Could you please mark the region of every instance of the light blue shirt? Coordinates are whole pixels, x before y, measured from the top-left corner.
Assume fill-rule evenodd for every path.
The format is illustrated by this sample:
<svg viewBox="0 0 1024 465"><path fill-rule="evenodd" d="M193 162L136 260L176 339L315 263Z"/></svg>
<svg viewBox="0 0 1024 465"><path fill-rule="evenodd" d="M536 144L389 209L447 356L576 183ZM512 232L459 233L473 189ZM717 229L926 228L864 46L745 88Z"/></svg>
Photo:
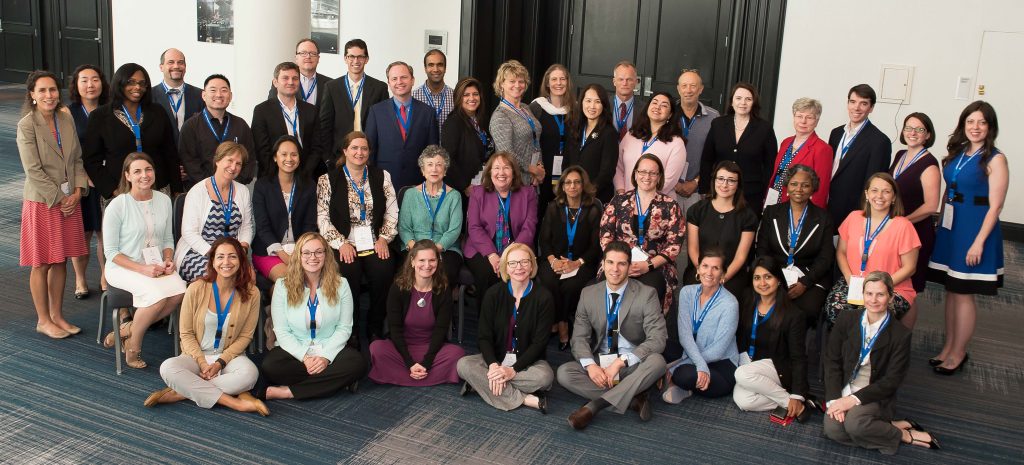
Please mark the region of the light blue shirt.
<svg viewBox="0 0 1024 465"><path fill-rule="evenodd" d="M153 191L152 200L141 202L137 201L129 194L121 194L111 200L103 214L104 249L107 267L121 268L112 260L120 253L136 263L144 263L142 253L147 241L147 216L152 225L152 245L159 247L162 255L164 250L174 248L172 225L172 205L168 196L158 191Z"/></svg>
<svg viewBox="0 0 1024 465"><path fill-rule="evenodd" d="M337 301L333 306L323 294L321 289L317 290L319 302L316 319L318 323L315 342L310 336L308 301L310 295L308 287L304 288L302 300L294 306L288 304L287 290L284 284L284 278L280 278L275 284L271 306L271 311L278 345L298 360L302 361L313 342L322 346L321 355L332 362L340 351L344 348L352 333L353 321L353 300L351 291L346 279L341 277Z"/></svg>
<svg viewBox="0 0 1024 465"><path fill-rule="evenodd" d="M699 299L700 284L682 287L679 298L678 319L679 340L684 350L684 354L678 365L693 364L698 371L708 372L708 363L728 359L738 366L739 356L736 341L736 334L739 312L737 299L723 287L721 294L708 311L695 338L693 334L694 302Z"/></svg>

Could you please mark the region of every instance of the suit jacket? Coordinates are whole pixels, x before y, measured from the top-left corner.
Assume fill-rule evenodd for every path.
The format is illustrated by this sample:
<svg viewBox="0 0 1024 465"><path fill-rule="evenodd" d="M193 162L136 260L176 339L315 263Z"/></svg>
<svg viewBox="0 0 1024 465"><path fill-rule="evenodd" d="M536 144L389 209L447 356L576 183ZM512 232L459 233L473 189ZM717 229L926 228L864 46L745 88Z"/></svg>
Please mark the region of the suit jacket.
<svg viewBox="0 0 1024 465"><path fill-rule="evenodd" d="M393 283L388 293L386 310L388 326L390 333L389 337L408 368L417 362L429 371L436 355L446 341L448 331L451 324L452 303L452 294L448 289L434 290L431 302L435 320L428 349L421 361L414 360L410 354L404 335L404 325L412 295L411 291L400 289L397 284Z"/></svg>
<svg viewBox="0 0 1024 465"><path fill-rule="evenodd" d="M184 94L183 115L182 124L195 114L200 112L206 106L202 98L202 89L186 83L184 85ZM168 97L163 87L159 84L152 87L151 92L153 102L161 106L165 111L168 118L171 123L173 132L174 140L178 141L180 134L176 117L172 110Z"/></svg>
<svg viewBox="0 0 1024 465"><path fill-rule="evenodd" d="M911 348L911 332L907 329L893 316L888 325L880 334L869 355L871 369L869 385L855 393L863 405L878 401L883 409L890 407L908 370ZM864 310L841 312L828 338L828 345L823 356L825 397L826 402L842 397L841 392L852 376L860 354L862 336L861 321Z"/></svg>
<svg viewBox="0 0 1024 465"><path fill-rule="evenodd" d="M619 337L624 338L634 345L633 354L642 360L651 354L661 354L665 348L667 337L666 325L659 300L655 289L634 279L629 279L621 296L622 302L618 315L619 329ZM604 280L583 289L576 315L571 343L572 353L576 360L591 358L597 360L600 346L607 334L606 292L607 284Z"/></svg>
<svg viewBox="0 0 1024 465"><path fill-rule="evenodd" d="M269 173L268 169L273 163L273 146L280 137L288 134L290 129L285 119L281 105L276 93L273 97L257 105L253 111L251 130L256 154L250 154L258 161L260 170L264 175ZM300 170L308 179L315 179L326 172L325 166L321 163L317 153L314 149L315 137L318 130L319 120L316 107L297 98L299 137L301 145Z"/></svg>
<svg viewBox="0 0 1024 465"><path fill-rule="evenodd" d="M485 256L496 252L494 241L496 230L496 222L499 206L496 192L487 192L482 185L471 188L468 210L468 234L463 244L464 257L470 258L478 254ZM509 216L511 222L510 229L513 242L523 243L533 248L537 222L537 195L534 189L526 185L510 194Z"/></svg>
<svg viewBox="0 0 1024 465"><path fill-rule="evenodd" d="M446 183L465 196L467 189L471 184L472 178L481 171L489 155L493 150L493 140L487 134L487 144L483 142L471 124L457 108L447 118L441 130L440 139L440 145L447 150L450 156L450 163L445 178ZM480 121L480 129L486 133L487 129L486 122Z"/></svg>
<svg viewBox="0 0 1024 465"><path fill-rule="evenodd" d="M316 148L321 160L327 164L328 170L333 166L341 150L344 137L354 129L354 110L345 86L346 74L338 78L323 84L323 89L318 90L318 94L325 94L318 105L319 111L319 121ZM362 128L366 128L367 117L372 106L388 98L388 86L383 82L364 74L365 81L360 99Z"/></svg>
<svg viewBox="0 0 1024 465"><path fill-rule="evenodd" d="M523 371L538 361L546 359L546 352L551 326L554 321L554 308L552 295L541 286L534 284L531 292L520 300L515 331L517 360L512 368L516 371ZM512 317L515 301L508 291L507 282L499 282L488 289L481 301L478 331L478 346L486 365L493 363L501 363L508 345L508 326Z"/></svg>
<svg viewBox="0 0 1024 465"><path fill-rule="evenodd" d="M805 341L806 335L806 321L798 306L791 304L787 309L776 308L772 316L758 326L757 341L764 341L756 351L753 360L771 359L784 388L792 394L796 394L807 398L809 394L809 386L807 376L807 362ZM739 353L746 353L750 345L750 338L753 321L753 310L757 302L752 296L754 292L749 292L739 310L739 319L736 336ZM781 321L772 321L781 317ZM768 350L759 350L766 346Z"/></svg>
<svg viewBox="0 0 1024 465"><path fill-rule="evenodd" d="M33 111L26 115L18 122L16 139L19 153L26 176L23 199L43 203L50 207L54 206L65 197L60 187L66 178L72 188L88 189L88 181L81 158L82 152L72 116L66 112L57 110L55 114L57 127L61 135L61 149L46 120L39 111Z"/></svg>
<svg viewBox="0 0 1024 465"><path fill-rule="evenodd" d="M565 167L580 165L587 173L591 182L597 189L597 198L606 204L610 201L614 194L613 180L618 159L619 145L618 135L613 125L604 125L600 129L589 135L585 144L580 148L580 134L571 134L568 138L563 165Z"/></svg>
<svg viewBox="0 0 1024 465"><path fill-rule="evenodd" d="M635 121L638 114L642 112L646 112L648 102L642 95L633 95L633 108L627 119L627 130L632 127L632 121ZM608 99L609 105L614 108L610 108L613 121L613 128L618 135L618 128L615 126L620 113L620 109L616 107L616 95L613 89L608 91ZM628 103L627 105L627 112L628 110Z"/></svg>
<svg viewBox="0 0 1024 465"><path fill-rule="evenodd" d="M325 93L325 86L333 79L318 72L316 74L316 80L317 92L313 102L307 102L303 101L301 95L297 94L296 96L298 100L318 108L323 100ZM268 94L268 100L274 100L277 98L277 89L271 85ZM301 84L298 92L302 93Z"/></svg>
<svg viewBox="0 0 1024 465"><path fill-rule="evenodd" d="M417 162L420 154L426 146L439 143L437 120L432 106L411 98L409 132L404 140L401 134L401 125L395 109L396 103L392 98L373 105L365 121L364 126L371 152L370 159L372 163L391 174L393 184L399 188L421 183L425 181Z"/></svg>
<svg viewBox="0 0 1024 465"><path fill-rule="evenodd" d="M735 137L735 124L733 115L725 115L713 120L705 143L701 160L700 180L698 190L702 192L711 192L714 175L713 168L719 162L725 160L735 161L741 167L743 186L743 194L749 206L756 212L760 212L768 188L778 147L777 139L771 124L760 118L752 117L738 142Z"/></svg>
<svg viewBox="0 0 1024 465"><path fill-rule="evenodd" d="M808 202L804 223L798 236L794 257L794 263L805 275L798 280L809 288L816 285L827 291L833 283L832 274L836 256L832 238L836 231L827 211ZM770 256L783 265L787 262L789 243L789 201L769 206L764 210L757 234L756 256ZM798 223L800 218L795 216L794 221Z"/></svg>
<svg viewBox="0 0 1024 465"><path fill-rule="evenodd" d="M255 234L252 245L253 255L271 256L267 249L270 245L281 242L288 227L288 211L281 188L279 178L275 175L259 178L255 184L253 194L253 214L255 225ZM318 232L316 220L316 186L307 180L304 186L296 186L291 219L292 234L295 241L306 232Z"/></svg>
<svg viewBox="0 0 1024 465"><path fill-rule="evenodd" d="M878 172L888 172L891 156L891 142L882 132L869 121L865 121L865 125L850 145L849 149L830 180L828 209L834 224L839 225L854 210L859 209L863 198L864 184L870 176ZM832 130L829 139L829 143L835 155L844 133L845 124Z"/></svg>
<svg viewBox="0 0 1024 465"><path fill-rule="evenodd" d="M179 151L181 163L193 184L213 175L216 169L213 160L217 148L220 144L206 122L204 115L200 112L192 117L182 125L179 143ZM245 120L240 117L225 111L225 119L228 125L227 135L224 141L233 141L240 144L246 148L248 156L241 171L237 176L237 181L246 185L254 179L256 172L256 161L254 157L255 149L251 130ZM211 120L218 133L222 133L223 129L211 116Z"/></svg>
<svg viewBox="0 0 1024 465"><path fill-rule="evenodd" d="M83 160L84 166L97 191L105 198L111 198L122 176L122 164L127 155L137 150L133 130L115 116L115 110L121 111L121 104L110 103L99 107L90 114L83 151ZM142 112L142 121L140 127L142 134L142 150L154 159L156 175L156 182L153 187L159 190L169 185L173 193L180 193L184 191L179 171L179 159L173 132L173 125L169 120L165 112L156 104L141 104Z"/></svg>

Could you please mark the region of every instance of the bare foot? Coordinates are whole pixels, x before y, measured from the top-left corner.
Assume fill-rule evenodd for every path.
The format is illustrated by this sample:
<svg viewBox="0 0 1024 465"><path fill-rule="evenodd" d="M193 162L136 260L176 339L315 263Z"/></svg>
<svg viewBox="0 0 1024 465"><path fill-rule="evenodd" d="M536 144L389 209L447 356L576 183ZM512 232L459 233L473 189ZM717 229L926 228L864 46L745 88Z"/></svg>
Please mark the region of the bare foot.
<svg viewBox="0 0 1024 465"><path fill-rule="evenodd" d="M524 401L524 405L535 409L539 408L539 398L533 394L525 396Z"/></svg>
<svg viewBox="0 0 1024 465"><path fill-rule="evenodd" d="M289 387L285 386L271 386L267 388L265 396L267 400L282 399L290 399L295 397Z"/></svg>

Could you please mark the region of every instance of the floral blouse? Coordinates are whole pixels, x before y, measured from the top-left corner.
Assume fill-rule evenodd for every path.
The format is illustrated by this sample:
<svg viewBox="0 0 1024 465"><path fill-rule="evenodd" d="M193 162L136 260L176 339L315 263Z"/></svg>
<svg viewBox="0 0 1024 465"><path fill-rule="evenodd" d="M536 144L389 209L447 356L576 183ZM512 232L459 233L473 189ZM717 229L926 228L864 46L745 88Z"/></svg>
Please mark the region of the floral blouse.
<svg viewBox="0 0 1024 465"><path fill-rule="evenodd" d="M318 177L317 188L317 222L319 230L332 248L339 249L347 240L337 229L330 219L330 203L332 192L328 173ZM382 238L389 243L399 234L397 228L399 210L396 193L389 173L384 171L384 188L386 207L384 220L379 231L378 238ZM371 227L373 218L373 209L374 201L371 189L367 183L364 187L364 194L366 205L366 215L365 220L360 220L361 205L359 195L354 187L350 185L348 191L348 198L351 227L362 226Z"/></svg>

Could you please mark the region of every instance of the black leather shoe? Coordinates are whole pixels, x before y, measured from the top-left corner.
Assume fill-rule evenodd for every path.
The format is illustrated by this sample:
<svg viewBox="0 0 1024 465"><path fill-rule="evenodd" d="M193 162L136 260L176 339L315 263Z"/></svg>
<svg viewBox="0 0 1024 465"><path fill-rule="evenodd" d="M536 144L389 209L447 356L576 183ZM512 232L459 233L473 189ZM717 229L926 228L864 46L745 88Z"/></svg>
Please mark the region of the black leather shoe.
<svg viewBox="0 0 1024 465"><path fill-rule="evenodd" d="M568 416L568 422L571 427L577 430L582 430L587 427L594 417L594 413L589 409L584 406L578 409Z"/></svg>
<svg viewBox="0 0 1024 465"><path fill-rule="evenodd" d="M646 422L650 420L652 416L652 409L651 404L649 401L649 396L647 390L635 396L633 405L638 413L641 421Z"/></svg>
<svg viewBox="0 0 1024 465"><path fill-rule="evenodd" d="M965 354L963 359L961 361L956 367L952 368L947 368L940 366L935 366L933 370L935 373L943 375L950 376L954 374L959 371L962 371L965 365L969 358L969 354Z"/></svg>
<svg viewBox="0 0 1024 465"><path fill-rule="evenodd" d="M358 381L355 381L347 387L347 390L354 394L358 392Z"/></svg>
<svg viewBox="0 0 1024 465"><path fill-rule="evenodd" d="M547 401L546 393L540 391L533 393L538 399L538 409L543 415L547 415L548 412L547 409L548 404Z"/></svg>
<svg viewBox="0 0 1024 465"><path fill-rule="evenodd" d="M943 360L936 358L931 358L928 360L928 364L933 367L940 366L943 362Z"/></svg>

